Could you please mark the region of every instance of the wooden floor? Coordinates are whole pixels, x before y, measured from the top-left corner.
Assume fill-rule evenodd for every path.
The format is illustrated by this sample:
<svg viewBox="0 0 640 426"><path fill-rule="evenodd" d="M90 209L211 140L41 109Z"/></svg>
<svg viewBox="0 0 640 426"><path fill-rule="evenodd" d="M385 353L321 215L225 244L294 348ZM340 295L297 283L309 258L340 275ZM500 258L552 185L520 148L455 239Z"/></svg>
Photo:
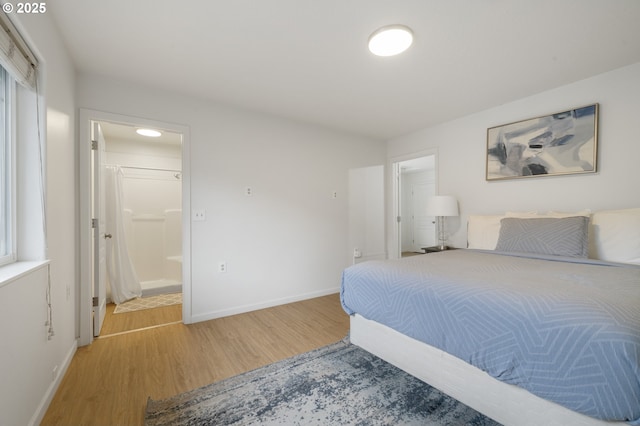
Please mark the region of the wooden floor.
<svg viewBox="0 0 640 426"><path fill-rule="evenodd" d="M402 252L401 255L401 257L407 257L419 255L424 254L423 252Z"/></svg>
<svg viewBox="0 0 640 426"><path fill-rule="evenodd" d="M176 324L154 327L139 314L137 319L126 319L120 316L130 314L117 314L107 319L101 337L89 346L79 348L41 424L46 425L143 425L147 398L165 398L340 340L347 334L350 320L339 304L339 296L335 294L314 299L190 325ZM145 330L122 333L144 323ZM171 318L171 312L163 312L160 316ZM115 319L121 325L109 324L109 319Z"/></svg>

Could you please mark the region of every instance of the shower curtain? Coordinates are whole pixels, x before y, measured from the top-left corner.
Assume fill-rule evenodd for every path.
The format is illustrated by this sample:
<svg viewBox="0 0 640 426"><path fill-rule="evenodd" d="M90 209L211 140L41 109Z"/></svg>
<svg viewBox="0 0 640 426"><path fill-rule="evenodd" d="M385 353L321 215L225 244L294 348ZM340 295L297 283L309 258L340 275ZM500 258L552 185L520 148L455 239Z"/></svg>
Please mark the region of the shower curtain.
<svg viewBox="0 0 640 426"><path fill-rule="evenodd" d="M123 216L123 195L122 186L123 172L119 166L107 166L105 175L106 181L106 233L110 233L112 237L107 239L107 252L106 259L108 276L111 288L111 298L114 303L119 304L131 299L141 296L141 286L129 255L126 243Z"/></svg>

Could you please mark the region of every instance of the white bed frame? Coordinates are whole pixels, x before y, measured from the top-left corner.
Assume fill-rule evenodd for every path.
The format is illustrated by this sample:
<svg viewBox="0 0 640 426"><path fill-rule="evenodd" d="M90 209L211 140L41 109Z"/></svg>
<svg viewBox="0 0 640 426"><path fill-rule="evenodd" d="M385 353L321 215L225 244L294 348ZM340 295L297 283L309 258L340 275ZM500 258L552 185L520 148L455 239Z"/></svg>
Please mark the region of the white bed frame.
<svg viewBox="0 0 640 426"><path fill-rule="evenodd" d="M530 426L579 426L628 425L624 422L606 422L589 417L538 397L523 389L494 379L483 371L441 350L409 337L379 323L366 319L355 313L350 320L350 342L360 347L411 374L472 408L505 425Z"/></svg>

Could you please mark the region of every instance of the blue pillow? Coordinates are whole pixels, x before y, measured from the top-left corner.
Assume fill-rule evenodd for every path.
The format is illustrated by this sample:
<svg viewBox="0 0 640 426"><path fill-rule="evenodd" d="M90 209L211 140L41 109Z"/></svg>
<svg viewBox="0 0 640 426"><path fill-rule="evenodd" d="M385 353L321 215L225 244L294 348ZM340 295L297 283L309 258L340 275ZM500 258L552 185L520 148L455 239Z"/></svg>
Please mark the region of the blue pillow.
<svg viewBox="0 0 640 426"><path fill-rule="evenodd" d="M588 257L588 230L589 218L583 216L561 218L502 218L499 237L495 251L528 253L584 258Z"/></svg>

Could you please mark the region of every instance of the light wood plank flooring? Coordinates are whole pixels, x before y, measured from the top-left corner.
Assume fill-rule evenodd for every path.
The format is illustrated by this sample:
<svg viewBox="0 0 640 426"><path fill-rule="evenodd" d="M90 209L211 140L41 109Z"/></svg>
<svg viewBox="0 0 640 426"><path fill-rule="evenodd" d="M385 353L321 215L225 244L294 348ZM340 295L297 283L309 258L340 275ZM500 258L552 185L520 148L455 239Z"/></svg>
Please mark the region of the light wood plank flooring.
<svg viewBox="0 0 640 426"><path fill-rule="evenodd" d="M89 346L79 348L43 420L42 425L143 425L147 398L165 398L340 340L348 333L349 319L340 306L338 294L314 299L190 325L174 324L100 338Z"/></svg>

